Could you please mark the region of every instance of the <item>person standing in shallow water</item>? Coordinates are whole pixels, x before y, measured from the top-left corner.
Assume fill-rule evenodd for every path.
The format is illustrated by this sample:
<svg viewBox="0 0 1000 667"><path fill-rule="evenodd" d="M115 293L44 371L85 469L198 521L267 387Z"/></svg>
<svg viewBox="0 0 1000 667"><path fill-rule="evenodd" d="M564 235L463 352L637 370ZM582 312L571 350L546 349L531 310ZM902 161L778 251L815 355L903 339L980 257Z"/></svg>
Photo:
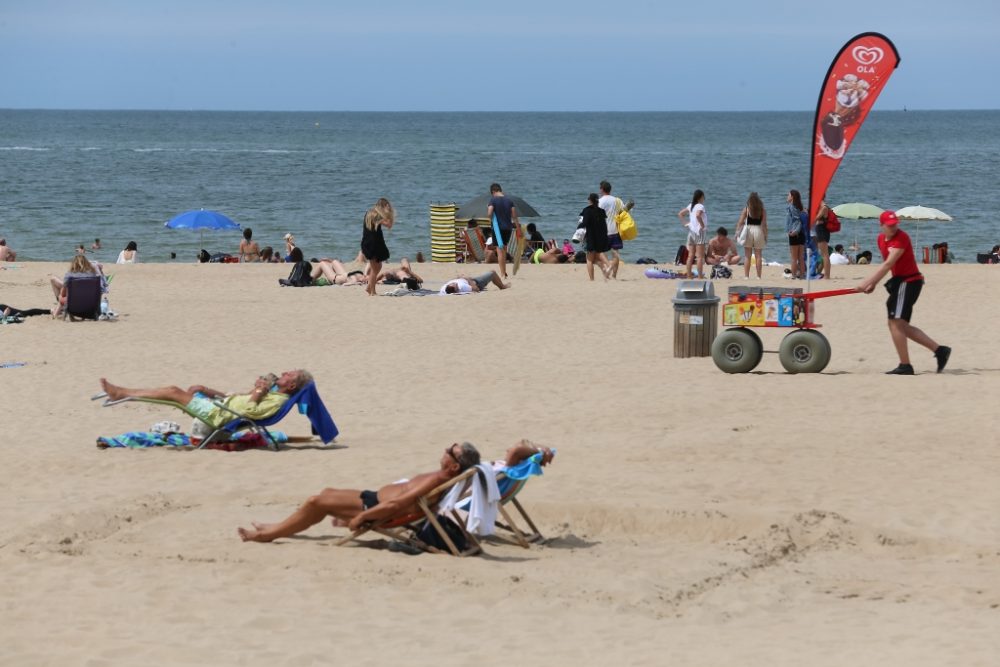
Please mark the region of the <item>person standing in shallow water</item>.
<svg viewBox="0 0 1000 667"><path fill-rule="evenodd" d="M390 254L384 239L382 227L389 229L393 226L395 218L395 212L390 202L385 198L381 198L365 214L361 244L361 253L369 263L368 274L367 295L375 296L376 280L382 268L382 264L389 259Z"/></svg>

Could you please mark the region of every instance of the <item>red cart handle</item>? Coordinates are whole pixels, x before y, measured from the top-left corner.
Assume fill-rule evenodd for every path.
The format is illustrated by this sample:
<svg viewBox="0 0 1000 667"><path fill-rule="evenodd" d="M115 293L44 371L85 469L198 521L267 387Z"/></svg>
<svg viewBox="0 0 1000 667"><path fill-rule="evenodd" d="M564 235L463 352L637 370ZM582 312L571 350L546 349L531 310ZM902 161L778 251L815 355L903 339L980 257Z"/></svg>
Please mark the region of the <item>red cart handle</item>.
<svg viewBox="0 0 1000 667"><path fill-rule="evenodd" d="M845 289L840 289L806 293L799 295L789 295L791 296L800 297L807 300L812 300L829 297L851 294L856 294L861 293L853 288L843 288Z"/></svg>

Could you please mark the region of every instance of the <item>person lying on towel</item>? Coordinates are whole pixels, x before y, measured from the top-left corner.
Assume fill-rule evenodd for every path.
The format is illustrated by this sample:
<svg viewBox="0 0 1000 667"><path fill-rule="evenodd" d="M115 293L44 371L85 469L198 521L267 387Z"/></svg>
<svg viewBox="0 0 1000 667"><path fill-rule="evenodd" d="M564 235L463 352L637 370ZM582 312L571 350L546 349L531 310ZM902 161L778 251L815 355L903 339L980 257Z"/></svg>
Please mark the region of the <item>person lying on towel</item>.
<svg viewBox="0 0 1000 667"><path fill-rule="evenodd" d="M114 385L102 377L99 382L110 401L132 398L172 401L186 406L187 410L212 427L217 428L235 419L233 413L214 404L213 398L232 410L251 419L263 419L276 413L292 394L313 380L310 373L301 369L284 372L279 378L272 375L263 376L257 379L251 392L244 394L229 394L200 385L194 385L185 390L176 386L172 386L150 389L131 389Z"/></svg>
<svg viewBox="0 0 1000 667"><path fill-rule="evenodd" d="M510 284L504 283L495 271L491 271L472 278L462 275L446 283L439 291L440 295L476 293L484 290L492 283L502 290L510 287Z"/></svg>
<svg viewBox="0 0 1000 667"><path fill-rule="evenodd" d="M400 518L419 512L418 499L480 462L480 455L473 444L466 442L446 447L441 457L438 470L417 475L411 479L382 486L378 491L328 488L309 498L292 514L278 523L268 524L252 522L253 529L238 527L238 535L244 541L269 542L301 532L318 523L328 516L332 516L336 526L346 526L353 531L370 522ZM440 499L431 497L428 502L435 504Z"/></svg>

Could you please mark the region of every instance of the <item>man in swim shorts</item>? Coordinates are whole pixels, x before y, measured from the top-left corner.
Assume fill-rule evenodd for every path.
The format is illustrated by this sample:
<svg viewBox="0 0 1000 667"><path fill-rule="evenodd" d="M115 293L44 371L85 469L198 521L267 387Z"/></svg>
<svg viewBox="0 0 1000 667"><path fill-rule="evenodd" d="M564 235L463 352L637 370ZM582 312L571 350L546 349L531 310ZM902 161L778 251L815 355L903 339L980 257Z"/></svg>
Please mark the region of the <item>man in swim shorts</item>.
<svg viewBox="0 0 1000 667"><path fill-rule="evenodd" d="M417 501L438 486L452 479L471 467L480 463L480 455L473 444L466 442L453 444L445 448L436 471L419 474L411 479L382 486L378 491L328 488L309 498L294 512L281 522L270 524L252 522L253 529L238 527L238 534L243 541L269 542L301 532L330 516L334 518L334 525L346 526L353 531L367 523L398 518L419 512ZM432 504L439 499L430 499Z"/></svg>
<svg viewBox="0 0 1000 667"><path fill-rule="evenodd" d="M231 410L254 420L263 419L276 413L291 395L313 380L310 373L302 369L284 372L280 377L263 376L257 379L251 392L247 394L228 394L200 385L194 385L186 389L175 386L147 389L130 389L115 385L101 377L100 383L109 400L114 401L126 398L140 398L170 401L184 405L193 414L215 429L235 418ZM222 402L229 410L217 406L212 399Z"/></svg>
<svg viewBox="0 0 1000 667"><path fill-rule="evenodd" d="M855 288L859 292L871 293L883 277L891 271L892 277L884 284L890 295L886 302L888 313L888 324L892 341L899 357L899 366L886 374L915 375L908 353L908 340L914 340L934 353L937 373L943 372L951 353L951 348L938 344L920 329L910 324L913 307L919 297L924 281L916 261L909 236L898 228L898 219L894 211L884 211L880 217L880 233L876 239L884 261L871 276Z"/></svg>

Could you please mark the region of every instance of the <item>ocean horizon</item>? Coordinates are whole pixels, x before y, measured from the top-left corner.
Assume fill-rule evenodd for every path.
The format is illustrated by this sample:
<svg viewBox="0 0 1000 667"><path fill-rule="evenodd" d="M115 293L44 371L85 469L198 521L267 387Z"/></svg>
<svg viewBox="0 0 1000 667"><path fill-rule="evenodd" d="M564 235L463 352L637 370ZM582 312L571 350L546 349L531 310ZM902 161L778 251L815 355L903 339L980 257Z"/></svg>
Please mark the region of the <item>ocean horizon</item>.
<svg viewBox="0 0 1000 667"><path fill-rule="evenodd" d="M363 212L380 196L392 200L400 219L386 237L394 260L430 250L429 204L452 201L459 205L486 191L495 180L539 210L539 218L529 218L547 238L569 238L588 194L605 178L623 199L635 199L639 237L625 246L626 261L648 256L666 264L685 237L675 213L689 202L693 189L704 189L711 231L721 225L731 230L750 190L759 192L771 217L772 235L765 259L786 263L789 253L780 232L787 189L808 191L812 111L678 112L352 112L0 110L0 179L6 199L0 233L24 260L68 261L77 245L103 240L98 259L112 261L129 240L138 242L142 262L193 261L202 244L198 232L167 230L162 224L179 212L201 208L218 210L252 230L258 243L280 248L283 234L292 232L307 256L351 258L357 254ZM858 134L827 191L831 204L862 200L892 210L911 205L933 206L950 214L955 221L903 223L919 247L946 241L957 262L970 262L1000 241L991 217L1000 204L994 176L1000 166L1000 111L874 110ZM830 241L874 250L874 221L844 221L844 230ZM204 233L204 247L210 252L236 252L240 232Z"/></svg>

